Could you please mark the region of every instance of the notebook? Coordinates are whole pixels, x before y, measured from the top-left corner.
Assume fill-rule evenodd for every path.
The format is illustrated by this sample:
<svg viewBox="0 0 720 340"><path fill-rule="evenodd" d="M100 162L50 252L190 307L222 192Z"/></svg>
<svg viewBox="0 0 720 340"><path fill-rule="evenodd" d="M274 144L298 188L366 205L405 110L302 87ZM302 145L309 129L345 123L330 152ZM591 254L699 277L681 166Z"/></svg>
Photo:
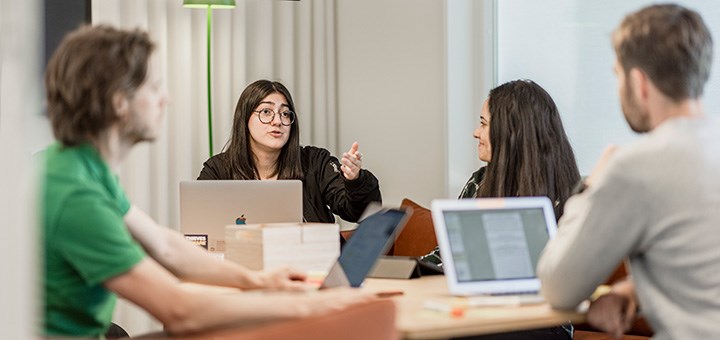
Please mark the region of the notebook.
<svg viewBox="0 0 720 340"><path fill-rule="evenodd" d="M491 198L452 200L434 200L431 207L434 224L449 290L452 295L464 296L477 295L514 295L531 294L525 299L529 302L540 302L539 294L540 282L536 275L536 267L540 254L549 240L555 236L557 227L552 204L547 197L515 197L513 198Z"/></svg>
<svg viewBox="0 0 720 340"><path fill-rule="evenodd" d="M184 181L180 183L180 231L189 239L214 252L225 252L225 225L288 222L303 222L302 193L302 182L298 180L275 180L271 181L249 180L201 180L197 181Z"/></svg>
<svg viewBox="0 0 720 340"><path fill-rule="evenodd" d="M334 263L320 288L329 288L343 286L359 287L374 266L379 256L386 253L396 236L404 226L410 216L410 209L398 208L400 209L383 209L371 214L362 220L342 249L338 260Z"/></svg>

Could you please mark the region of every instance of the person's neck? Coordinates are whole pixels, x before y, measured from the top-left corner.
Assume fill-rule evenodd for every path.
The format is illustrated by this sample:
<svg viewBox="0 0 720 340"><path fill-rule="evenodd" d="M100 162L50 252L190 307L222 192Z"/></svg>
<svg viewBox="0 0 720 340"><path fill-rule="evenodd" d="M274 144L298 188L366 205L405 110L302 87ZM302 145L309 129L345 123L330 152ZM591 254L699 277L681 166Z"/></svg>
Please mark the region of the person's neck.
<svg viewBox="0 0 720 340"><path fill-rule="evenodd" d="M689 118L700 117L704 115L704 108L702 102L699 98L691 99L686 99L678 102L665 98L665 99L656 103L650 110L654 110L655 114L651 115L651 123L654 128L671 119L684 117Z"/></svg>
<svg viewBox="0 0 720 340"><path fill-rule="evenodd" d="M102 158L108 165L112 171L117 172L119 169L120 165L132 147L134 143L123 139L120 135L118 127L112 127L98 135L99 136L90 142L97 150Z"/></svg>
<svg viewBox="0 0 720 340"><path fill-rule="evenodd" d="M253 150L253 154L255 158L256 167L261 180L276 179L278 174L277 168L280 151L274 152L270 152L262 150Z"/></svg>

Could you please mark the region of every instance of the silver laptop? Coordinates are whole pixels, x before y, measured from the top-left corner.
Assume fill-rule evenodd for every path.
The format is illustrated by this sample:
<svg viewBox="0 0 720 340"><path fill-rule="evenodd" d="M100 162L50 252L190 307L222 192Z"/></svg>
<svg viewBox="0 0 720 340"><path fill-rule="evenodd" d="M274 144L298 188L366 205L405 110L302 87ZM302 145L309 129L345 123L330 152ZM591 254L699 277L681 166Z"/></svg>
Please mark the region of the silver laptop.
<svg viewBox="0 0 720 340"><path fill-rule="evenodd" d="M529 294L526 302L540 302L539 294L540 282L536 275L536 267L540 254L549 240L555 236L557 227L552 204L547 197L516 197L512 198L490 198L455 200L434 200L431 207L433 220L450 294L463 296L476 295L518 295Z"/></svg>
<svg viewBox="0 0 720 340"><path fill-rule="evenodd" d="M224 231L226 225L289 222L303 222L302 193L302 182L298 180L275 180L271 181L249 180L199 180L180 182L180 230L188 238L214 252L225 252Z"/></svg>

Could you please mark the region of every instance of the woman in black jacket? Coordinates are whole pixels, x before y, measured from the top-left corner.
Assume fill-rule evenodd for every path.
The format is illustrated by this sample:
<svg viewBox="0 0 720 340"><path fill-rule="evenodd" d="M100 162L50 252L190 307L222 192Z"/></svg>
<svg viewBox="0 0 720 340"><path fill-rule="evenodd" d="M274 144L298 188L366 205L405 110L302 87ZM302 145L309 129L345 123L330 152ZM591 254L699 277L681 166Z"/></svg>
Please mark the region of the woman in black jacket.
<svg viewBox="0 0 720 340"><path fill-rule="evenodd" d="M472 135L478 140L478 158L488 164L472 174L458 198L533 196L546 196L553 202L556 219L562 215L565 202L572 194L573 188L580 178L573 150L566 135L556 104L548 93L537 84L529 80L515 80L501 85L491 90L483 106L479 125ZM514 332L474 338L479 339L572 339L572 325L567 325L560 327ZM422 260L437 264L443 263L438 248L423 257Z"/></svg>
<svg viewBox="0 0 720 340"><path fill-rule="evenodd" d="M205 162L198 180L262 180L297 179L303 181L303 213L305 222L335 222L334 213L347 221L356 222L370 202L382 200L377 178L369 171L362 168L362 155L358 150L358 144L354 143L348 152L344 153L340 161L324 149L311 146L300 146L298 118L291 95L283 84L267 80L259 80L247 86L240 96L235 111L232 136L224 152L214 156Z"/></svg>
<svg viewBox="0 0 720 340"><path fill-rule="evenodd" d="M478 158L488 164L474 173L463 188L459 198L531 196L547 196L554 204L554 210L557 220L562 216L565 201L571 196L573 188L580 179L575 156L563 127L559 112L551 96L539 85L529 80L515 80L499 86L492 90L483 106L480 123L472 136L478 140Z"/></svg>

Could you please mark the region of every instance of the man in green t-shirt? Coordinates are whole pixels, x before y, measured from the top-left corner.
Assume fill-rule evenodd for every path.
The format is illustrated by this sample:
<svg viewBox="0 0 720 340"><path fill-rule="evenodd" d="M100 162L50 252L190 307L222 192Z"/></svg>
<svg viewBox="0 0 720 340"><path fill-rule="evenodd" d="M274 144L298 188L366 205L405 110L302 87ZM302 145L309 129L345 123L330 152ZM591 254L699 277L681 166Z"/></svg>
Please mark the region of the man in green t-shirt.
<svg viewBox="0 0 720 340"><path fill-rule="evenodd" d="M262 322L300 317L328 312L370 299L369 295L343 289L314 294L272 295L223 294L219 295L187 291L178 286L180 280L247 289L301 290L306 288L304 274L285 268L270 272L252 271L231 262L217 260L170 229L160 226L141 210L130 203L118 182L115 171L135 143L153 140L160 126L168 98L151 59L154 46L146 33L139 30L126 31L104 26L78 28L65 38L49 62L46 77L48 114L57 142L41 154L46 166L42 174L43 188L41 208L45 254L44 307L44 334L49 335L95 337L102 336L109 326L117 294L146 310L161 322L170 333L184 333L223 325Z"/></svg>

